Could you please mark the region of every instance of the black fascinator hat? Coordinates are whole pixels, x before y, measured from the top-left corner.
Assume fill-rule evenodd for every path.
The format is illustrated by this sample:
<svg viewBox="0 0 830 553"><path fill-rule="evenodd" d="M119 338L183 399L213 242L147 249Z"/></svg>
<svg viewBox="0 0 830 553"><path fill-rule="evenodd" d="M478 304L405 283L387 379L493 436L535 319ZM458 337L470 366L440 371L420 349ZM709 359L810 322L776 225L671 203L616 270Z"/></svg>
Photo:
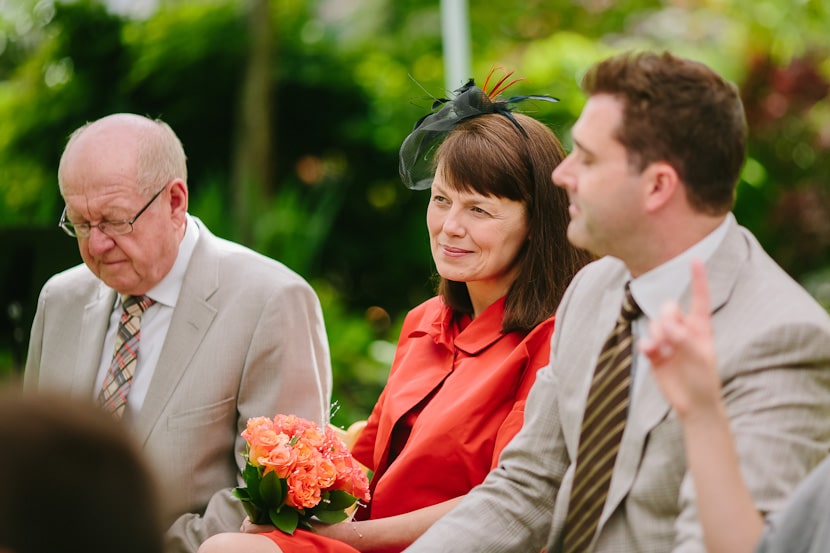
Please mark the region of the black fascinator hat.
<svg viewBox="0 0 830 553"><path fill-rule="evenodd" d="M505 100L497 100L499 94L522 79L516 79L505 84L512 72L508 73L492 87L489 93L485 91L493 72L491 71L482 89L478 87L472 79L455 91L453 99L439 98L432 104L432 112L419 119L415 124L413 130L404 140L399 153L399 174L406 187L415 190L422 190L431 188L434 175L433 157L438 147L450 131L461 122L481 115L495 113L505 116L512 122L523 136L528 137L525 131L511 113L512 106L521 101L529 99L558 102L558 99L547 95L531 95L515 96Z"/></svg>

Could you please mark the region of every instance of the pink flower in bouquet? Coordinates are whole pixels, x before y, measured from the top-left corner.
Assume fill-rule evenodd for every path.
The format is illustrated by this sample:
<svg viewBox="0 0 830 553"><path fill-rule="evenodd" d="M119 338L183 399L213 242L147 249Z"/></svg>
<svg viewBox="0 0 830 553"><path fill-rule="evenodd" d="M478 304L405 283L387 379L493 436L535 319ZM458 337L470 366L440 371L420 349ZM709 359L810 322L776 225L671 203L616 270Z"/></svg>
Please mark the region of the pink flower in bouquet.
<svg viewBox="0 0 830 553"><path fill-rule="evenodd" d="M335 467L336 479L333 487L344 491L364 501L369 501L370 495L364 469L354 459L346 446L331 427L325 429L327 442L332 447L329 456Z"/></svg>
<svg viewBox="0 0 830 553"><path fill-rule="evenodd" d="M294 415L277 415L274 419L273 426L276 431L298 439L314 447L318 447L322 445L324 437L319 428L316 424L306 419L301 418Z"/></svg>
<svg viewBox="0 0 830 553"><path fill-rule="evenodd" d="M341 490L365 502L370 501L370 494L368 486L368 482L364 470L360 465L356 464L342 472L338 472L338 477L332 489Z"/></svg>
<svg viewBox="0 0 830 553"><path fill-rule="evenodd" d="M271 419L260 417L250 419L241 435L247 441L247 450L243 455L246 465L242 475L247 487L235 488L234 493L242 502L252 521L259 524L270 522L290 535L299 524L309 529L312 516L324 522L337 522L347 517L345 510L358 500L368 501L370 497L368 480L363 469L352 457L348 449L333 430L327 426L322 430L313 422L291 415L278 415Z"/></svg>

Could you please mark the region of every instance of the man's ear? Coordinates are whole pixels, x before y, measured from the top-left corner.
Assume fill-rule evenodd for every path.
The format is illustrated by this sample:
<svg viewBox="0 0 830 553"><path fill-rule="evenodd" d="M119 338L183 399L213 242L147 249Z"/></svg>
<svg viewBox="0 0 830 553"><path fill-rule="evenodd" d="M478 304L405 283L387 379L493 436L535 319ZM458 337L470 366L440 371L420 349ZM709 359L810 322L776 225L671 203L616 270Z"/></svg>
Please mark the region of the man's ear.
<svg viewBox="0 0 830 553"><path fill-rule="evenodd" d="M177 220L180 218L183 223L184 217L188 207L188 191L185 182L181 179L176 178L171 182L169 191L170 197L170 202L169 204L173 218Z"/></svg>
<svg viewBox="0 0 830 553"><path fill-rule="evenodd" d="M654 212L659 210L672 201L678 199L676 195L684 193L682 183L674 167L666 162L659 161L651 163L643 172L645 182L645 207L647 212Z"/></svg>

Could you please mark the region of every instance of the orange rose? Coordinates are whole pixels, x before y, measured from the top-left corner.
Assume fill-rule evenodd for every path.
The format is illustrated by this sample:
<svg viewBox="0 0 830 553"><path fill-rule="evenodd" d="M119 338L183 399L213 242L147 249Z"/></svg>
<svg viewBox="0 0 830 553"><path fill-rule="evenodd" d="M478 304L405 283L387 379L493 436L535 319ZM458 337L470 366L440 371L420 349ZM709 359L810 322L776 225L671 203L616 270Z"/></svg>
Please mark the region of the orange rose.
<svg viewBox="0 0 830 553"><path fill-rule="evenodd" d="M315 471L297 469L290 474L287 479L288 491L286 499L286 503L290 506L301 508L310 508L315 506L321 501L321 492L320 488L317 484L318 479Z"/></svg>
<svg viewBox="0 0 830 553"><path fill-rule="evenodd" d="M318 459L322 457L322 455L319 451L304 440L300 439L293 444L293 450L296 457L296 462L298 466L303 467L310 470L317 466Z"/></svg>
<svg viewBox="0 0 830 553"><path fill-rule="evenodd" d="M262 457L266 457L272 448L288 440L281 436L274 429L273 424L269 419L262 417L257 418L249 420L246 429L242 434L248 443L249 447L248 455L252 465L257 466L258 460Z"/></svg>
<svg viewBox="0 0 830 553"><path fill-rule="evenodd" d="M323 433L316 427L310 427L303 430L301 435L304 441L313 447L318 448L322 448L325 442L325 437Z"/></svg>
<svg viewBox="0 0 830 553"><path fill-rule="evenodd" d="M335 465L329 460L322 457L318 461L316 469L318 480L318 486L322 489L328 489L335 484L337 477L337 473Z"/></svg>
<svg viewBox="0 0 830 553"><path fill-rule="evenodd" d="M263 475L273 471L280 478L285 478L293 471L296 461L296 457L293 450L288 444L288 438L283 434L279 434L282 439L282 443L271 449L266 456L258 458L259 463L264 467Z"/></svg>

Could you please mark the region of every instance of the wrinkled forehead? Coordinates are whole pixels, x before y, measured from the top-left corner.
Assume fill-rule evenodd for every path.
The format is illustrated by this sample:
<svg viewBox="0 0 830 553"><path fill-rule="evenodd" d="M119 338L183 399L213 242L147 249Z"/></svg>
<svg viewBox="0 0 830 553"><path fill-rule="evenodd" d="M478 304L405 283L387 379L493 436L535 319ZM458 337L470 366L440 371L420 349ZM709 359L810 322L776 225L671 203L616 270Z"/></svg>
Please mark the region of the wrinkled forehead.
<svg viewBox="0 0 830 553"><path fill-rule="evenodd" d="M68 218L73 221L122 220L131 219L140 208L144 200L138 193L133 185L127 183L122 185L114 184L106 186L86 186L67 190L63 196Z"/></svg>

